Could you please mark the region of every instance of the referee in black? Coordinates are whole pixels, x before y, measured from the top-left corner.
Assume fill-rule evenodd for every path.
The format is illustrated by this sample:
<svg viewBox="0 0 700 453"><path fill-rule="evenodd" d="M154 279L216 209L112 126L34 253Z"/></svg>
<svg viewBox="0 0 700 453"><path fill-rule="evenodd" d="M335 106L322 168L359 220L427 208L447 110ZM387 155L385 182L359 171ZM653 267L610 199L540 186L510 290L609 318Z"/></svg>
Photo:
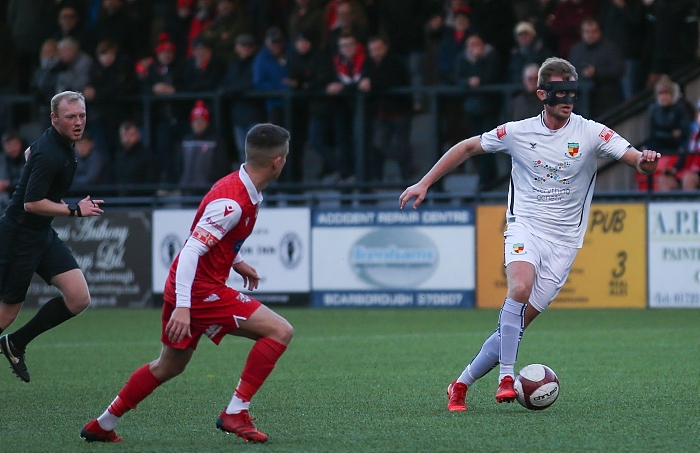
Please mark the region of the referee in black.
<svg viewBox="0 0 700 453"><path fill-rule="evenodd" d="M54 216L98 216L104 212L101 208L102 200L93 200L88 196L77 203L66 204L62 199L71 186L76 168L74 143L80 139L85 129L86 121L85 99L81 93L66 91L56 94L51 101L51 125L27 150L28 157L19 182L4 215L0 219L0 333L11 325L18 315L35 272L48 283L57 287L63 296L52 299L42 306L33 318L14 332L0 337L0 350L10 363L12 371L23 381L30 382L30 377L25 361L25 348L35 337L77 315L90 305L90 297L86 280L73 255L51 226Z"/></svg>

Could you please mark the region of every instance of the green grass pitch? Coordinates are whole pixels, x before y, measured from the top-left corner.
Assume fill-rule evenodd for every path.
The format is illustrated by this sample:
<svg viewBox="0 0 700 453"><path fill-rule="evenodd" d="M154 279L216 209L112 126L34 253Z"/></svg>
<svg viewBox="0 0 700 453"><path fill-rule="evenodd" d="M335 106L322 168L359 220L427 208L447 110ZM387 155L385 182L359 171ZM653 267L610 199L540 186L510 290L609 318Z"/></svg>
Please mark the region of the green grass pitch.
<svg viewBox="0 0 700 453"><path fill-rule="evenodd" d="M524 336L516 369L530 363L545 363L556 371L562 384L558 401L546 411L529 411L516 404L496 404L497 369L469 389L467 413L447 413L445 389L478 350L484 338L496 328L496 310L443 309L278 309L295 327L295 338L252 404L251 414L270 439L266 445L250 445L215 429L215 419L228 402L252 342L230 336L218 348L204 338L186 373L161 387L121 421L116 430L126 440L119 444L87 444L78 437L83 424L103 411L134 369L155 358L159 351L160 311L153 309L93 309L34 340L26 354L33 382L25 385L12 375L4 358L0 366L0 452L40 452L454 452L700 452L700 310L549 310L533 323ZM9 333L34 313L26 310Z"/></svg>

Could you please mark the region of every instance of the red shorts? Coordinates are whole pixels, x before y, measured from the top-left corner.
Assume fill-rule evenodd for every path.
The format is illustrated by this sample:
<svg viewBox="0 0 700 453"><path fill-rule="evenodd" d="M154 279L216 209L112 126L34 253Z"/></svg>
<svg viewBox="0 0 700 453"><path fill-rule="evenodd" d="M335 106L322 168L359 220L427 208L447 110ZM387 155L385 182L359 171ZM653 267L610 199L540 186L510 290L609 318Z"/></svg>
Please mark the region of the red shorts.
<svg viewBox="0 0 700 453"><path fill-rule="evenodd" d="M169 297L165 296L162 311L162 325L161 340L163 344L178 349L196 349L200 337L204 334L213 342L218 345L225 335L238 329L238 321L247 319L261 306L260 302L227 286L223 286L218 289L210 291L203 296L199 297L193 296L190 311L190 325L191 337L185 337L180 343L173 343L168 338L165 329L175 308L175 301Z"/></svg>

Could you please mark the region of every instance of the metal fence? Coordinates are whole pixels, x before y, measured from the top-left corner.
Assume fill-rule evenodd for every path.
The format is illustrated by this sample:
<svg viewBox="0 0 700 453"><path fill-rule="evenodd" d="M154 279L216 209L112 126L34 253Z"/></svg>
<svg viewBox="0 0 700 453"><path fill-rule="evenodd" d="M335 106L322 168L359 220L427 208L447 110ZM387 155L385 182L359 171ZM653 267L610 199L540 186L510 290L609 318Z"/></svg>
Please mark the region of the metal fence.
<svg viewBox="0 0 700 453"><path fill-rule="evenodd" d="M355 160L355 175L358 181L365 180L365 161L367 141L368 102L375 96L421 96L425 99L426 111L421 113L427 115L429 127L426 132L429 136L430 148L435 151L434 160L438 159L441 151L441 122L443 118L440 106L442 101L449 99L464 99L473 94L491 94L497 96L500 100L501 119L505 121L513 97L523 90L521 84L495 84L474 88L441 85L418 88L397 88L382 92L370 93L359 92L341 95L351 97L354 104L353 141ZM142 142L148 147L153 144L155 133L155 113L162 104L169 103L188 109L197 99L202 99L210 106L214 128L221 136L228 137L231 127L228 113L233 100L241 99L281 100L283 104L283 119L281 125L291 130L293 124L295 103L313 98L328 97L325 93L303 91L256 91L240 94L229 94L223 91L210 91L194 93L177 93L169 95L156 95L148 94L127 96L110 102L116 106L128 106L135 114L144 131ZM0 95L0 103L6 110L7 124L17 127L20 120L16 111L30 112L29 122L42 119L37 117L42 109L36 96L30 95ZM588 112L588 94L590 87L585 83L581 83L581 90L575 111L585 116ZM90 112L91 103L87 104Z"/></svg>
<svg viewBox="0 0 700 453"><path fill-rule="evenodd" d="M516 84L498 84L475 88L449 86L429 86L417 89L402 88L374 94L356 93L351 95L354 103L354 117L353 126L356 182L331 186L317 182L304 182L296 183L275 182L266 190L266 203L281 206L307 206L320 207L373 205L386 206L397 204L398 196L410 181L366 182L365 175L367 106L372 97L381 95L409 96L420 93L426 100L427 109L420 114L427 118L425 131L430 155L424 158L432 162L437 161L444 150L441 128L442 115L440 104L445 99L463 99L472 94L487 93L500 96L501 119L505 121L512 99L523 88ZM295 102L326 95L322 93L312 93L292 91L279 91L251 92L239 95L227 94L221 91L194 93L182 93L158 96L148 94L129 96L114 102L131 105L144 130L143 141L147 147L151 145L155 132L155 112L162 103L179 103L191 106L195 100L203 99L211 106L213 126L218 133L226 137L231 128L228 112L232 101L239 99L278 99L283 101L283 126L292 129ZM143 185L103 184L98 187L73 187L69 196L82 196L86 193L100 193L101 198L109 198L111 206L154 207L180 207L197 205L210 186L184 186L163 183ZM486 193L471 189L443 191L438 187L429 193L426 203L454 205L465 202L481 202L502 201L504 187ZM14 112L20 108L36 113L39 107L35 95L1 95L0 102L9 114L10 124L15 124ZM685 199L697 197L698 193L682 193L662 194L634 191L617 191L596 196L606 199ZM587 116L590 85L582 82L576 109L583 116Z"/></svg>

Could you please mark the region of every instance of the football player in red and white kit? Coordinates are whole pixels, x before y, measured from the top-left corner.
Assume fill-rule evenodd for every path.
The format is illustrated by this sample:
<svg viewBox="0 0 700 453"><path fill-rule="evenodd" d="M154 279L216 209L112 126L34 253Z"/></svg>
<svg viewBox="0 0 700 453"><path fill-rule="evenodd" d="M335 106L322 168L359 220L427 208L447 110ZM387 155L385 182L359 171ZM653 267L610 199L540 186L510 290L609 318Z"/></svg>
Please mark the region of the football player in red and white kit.
<svg viewBox="0 0 700 453"><path fill-rule="evenodd" d="M506 215L507 225L504 253L508 286L507 295L500 312L497 330L486 339L478 353L458 378L448 386L448 411L466 411L466 394L469 386L500 364L499 385L496 395L497 402L512 402L516 397L514 386L514 367L520 340L525 329L554 299L564 284L578 249L582 246L595 183L598 157L615 158L643 174L652 174L657 167L660 154L651 150L638 151L608 127L572 113L577 94L577 75L575 67L565 60L554 57L545 61L539 69L537 94L544 106L543 112L536 117L504 124L489 132L462 141L451 148L420 181L403 192L399 199L402 210L414 196L413 209L417 208L425 198L428 188L440 178L470 157L488 152L505 152L512 158L511 181Z"/></svg>
<svg viewBox="0 0 700 453"><path fill-rule="evenodd" d="M260 279L255 269L244 262L238 252L254 227L262 197L261 191L278 178L286 162L290 136L284 128L270 124L258 124L246 136L246 162L236 171L216 182L201 202L194 219L188 239L171 266L165 287L162 314L162 348L160 357L136 370L101 417L89 421L80 433L86 441L117 442L123 440L113 430L121 415L134 408L160 385L183 372L190 360L203 334L217 345L228 334L250 338L255 342L249 354L231 401L215 422L218 428L252 442L267 442L268 436L256 428L248 412L251 399L263 384L293 337L293 328L286 320L256 300L225 285L231 268L241 276L248 290L256 290Z"/></svg>

